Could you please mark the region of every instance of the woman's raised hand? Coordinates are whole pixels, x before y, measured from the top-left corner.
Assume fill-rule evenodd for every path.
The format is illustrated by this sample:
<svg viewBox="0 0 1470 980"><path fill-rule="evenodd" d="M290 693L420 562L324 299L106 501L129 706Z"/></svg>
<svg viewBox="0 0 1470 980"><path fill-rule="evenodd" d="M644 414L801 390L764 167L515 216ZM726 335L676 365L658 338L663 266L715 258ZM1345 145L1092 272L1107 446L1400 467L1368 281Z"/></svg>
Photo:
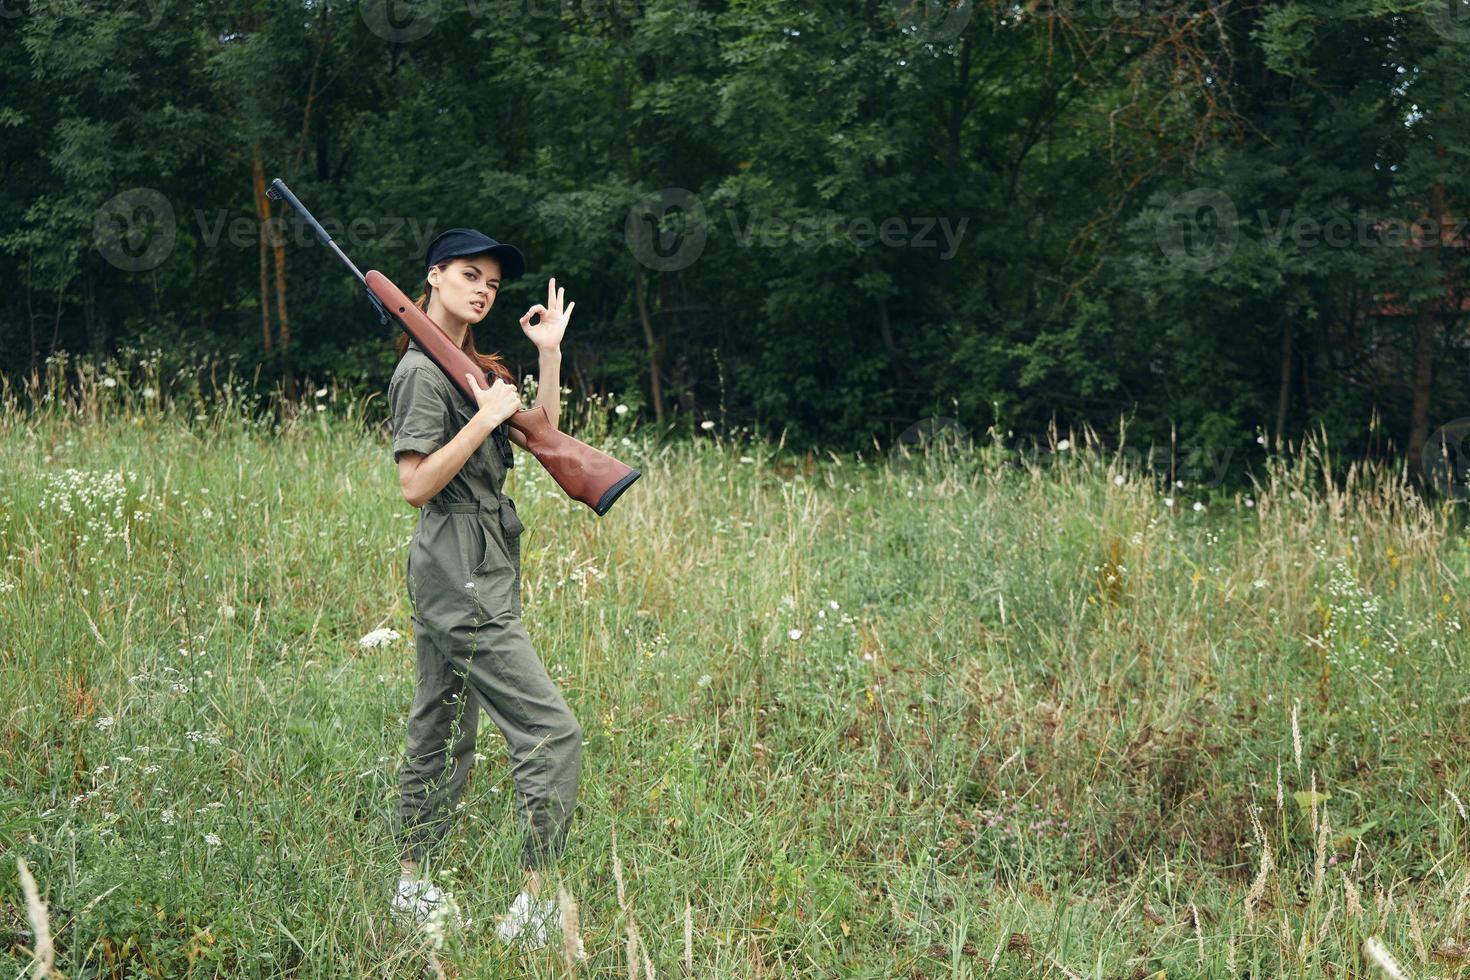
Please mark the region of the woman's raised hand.
<svg viewBox="0 0 1470 980"><path fill-rule="evenodd" d="M522 407L517 389L498 376L494 377L489 388L482 387L479 379L472 373L467 373L466 376L476 397L480 412L490 421L492 429L498 426Z"/></svg>
<svg viewBox="0 0 1470 980"><path fill-rule="evenodd" d="M526 336L534 343L538 350L553 350L558 348L576 302L563 307L564 288L556 288L554 276L548 283L548 297L545 305L535 304L520 318L520 324ZM539 313L539 321L534 325L530 323L531 317Z"/></svg>

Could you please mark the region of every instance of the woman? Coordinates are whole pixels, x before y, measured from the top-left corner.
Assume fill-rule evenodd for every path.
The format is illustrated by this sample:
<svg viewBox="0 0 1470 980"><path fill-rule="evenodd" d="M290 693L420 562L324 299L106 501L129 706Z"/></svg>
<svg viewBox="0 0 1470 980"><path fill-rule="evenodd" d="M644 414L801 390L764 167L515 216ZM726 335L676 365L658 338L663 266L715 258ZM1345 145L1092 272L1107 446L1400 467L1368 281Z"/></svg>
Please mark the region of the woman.
<svg viewBox="0 0 1470 980"><path fill-rule="evenodd" d="M473 760L479 707L483 707L506 738L512 760L518 812L527 831L522 856L524 887L496 928L501 939L544 946L557 904L543 893L542 870L560 855L575 803L581 764L582 730L535 652L520 619L520 535L522 528L512 500L501 492L507 468L513 464L510 442L526 447L523 434L503 424L521 406L514 380L498 356L477 353L471 328L492 308L502 279L519 278L525 267L520 251L471 229L451 229L428 245L424 293L416 304L494 380L488 389L470 375L478 405L471 407L418 345L404 334L389 389L393 429L392 448L404 497L422 511L409 550L406 569L417 651L417 681L408 724L407 757L400 771L399 836L402 872L393 911L421 920L450 913L445 895L419 874L425 855L443 840ZM538 403L556 425L559 406L560 342L574 304L562 309L562 291L550 280L546 304L531 306L519 324L541 353Z"/></svg>

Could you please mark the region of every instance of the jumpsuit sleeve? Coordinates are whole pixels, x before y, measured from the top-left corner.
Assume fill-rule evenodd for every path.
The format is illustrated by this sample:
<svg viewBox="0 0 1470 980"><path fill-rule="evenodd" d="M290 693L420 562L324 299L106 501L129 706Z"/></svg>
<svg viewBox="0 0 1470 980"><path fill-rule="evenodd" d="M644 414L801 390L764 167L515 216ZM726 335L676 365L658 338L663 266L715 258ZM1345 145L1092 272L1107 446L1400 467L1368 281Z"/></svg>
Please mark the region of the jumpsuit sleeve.
<svg viewBox="0 0 1470 980"><path fill-rule="evenodd" d="M388 388L393 430L392 449L395 464L405 450L429 455L448 441L451 429L450 408L443 388L447 386L447 381L441 386L428 367L418 366L393 379Z"/></svg>

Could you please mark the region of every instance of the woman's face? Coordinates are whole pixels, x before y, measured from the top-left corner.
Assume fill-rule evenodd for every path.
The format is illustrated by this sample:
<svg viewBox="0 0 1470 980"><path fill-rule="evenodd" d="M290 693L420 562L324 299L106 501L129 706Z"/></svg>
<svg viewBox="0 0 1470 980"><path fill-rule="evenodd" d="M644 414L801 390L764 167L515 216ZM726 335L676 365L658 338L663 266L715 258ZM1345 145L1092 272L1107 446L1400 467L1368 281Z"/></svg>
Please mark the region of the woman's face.
<svg viewBox="0 0 1470 980"><path fill-rule="evenodd" d="M497 259L489 255L452 258L444 268L431 270L429 277L437 298L445 312L470 324L478 323L493 306L501 280L501 269Z"/></svg>

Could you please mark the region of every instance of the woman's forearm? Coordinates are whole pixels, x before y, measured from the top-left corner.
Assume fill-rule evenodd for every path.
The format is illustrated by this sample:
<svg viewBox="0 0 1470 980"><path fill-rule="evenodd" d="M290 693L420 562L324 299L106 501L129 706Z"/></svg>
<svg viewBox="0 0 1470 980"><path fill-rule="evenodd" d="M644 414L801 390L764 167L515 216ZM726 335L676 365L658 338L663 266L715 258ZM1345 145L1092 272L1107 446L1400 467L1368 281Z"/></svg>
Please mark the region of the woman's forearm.
<svg viewBox="0 0 1470 980"><path fill-rule="evenodd" d="M539 406L544 408L553 428L558 428L560 397L560 372L561 354L559 346L553 348L540 350L538 390L537 399L533 408Z"/></svg>
<svg viewBox="0 0 1470 980"><path fill-rule="evenodd" d="M401 488L405 497L412 506L421 507L443 489L462 468L469 458L484 441L494 428L484 410L481 410L448 442L421 460L407 475L407 479L401 479Z"/></svg>

